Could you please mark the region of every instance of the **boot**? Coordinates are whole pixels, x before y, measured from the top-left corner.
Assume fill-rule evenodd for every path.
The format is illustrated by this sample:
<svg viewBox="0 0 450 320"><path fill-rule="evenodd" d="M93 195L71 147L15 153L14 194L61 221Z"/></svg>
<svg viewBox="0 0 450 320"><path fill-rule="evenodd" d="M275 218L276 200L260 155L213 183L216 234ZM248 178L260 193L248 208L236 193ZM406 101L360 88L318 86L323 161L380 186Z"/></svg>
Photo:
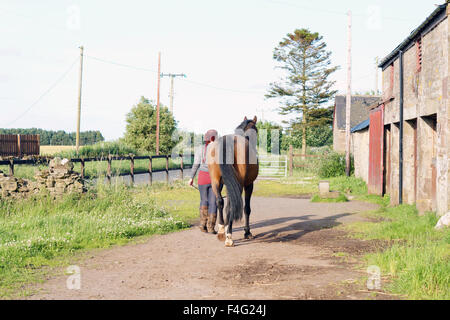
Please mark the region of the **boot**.
<svg viewBox="0 0 450 320"><path fill-rule="evenodd" d="M207 226L207 230L209 233L216 234L215 228L217 216L217 214L209 214L208 219Z"/></svg>
<svg viewBox="0 0 450 320"><path fill-rule="evenodd" d="M200 209L200 226L199 226L201 231L206 233L207 231L208 213L208 207L206 206L201 206Z"/></svg>

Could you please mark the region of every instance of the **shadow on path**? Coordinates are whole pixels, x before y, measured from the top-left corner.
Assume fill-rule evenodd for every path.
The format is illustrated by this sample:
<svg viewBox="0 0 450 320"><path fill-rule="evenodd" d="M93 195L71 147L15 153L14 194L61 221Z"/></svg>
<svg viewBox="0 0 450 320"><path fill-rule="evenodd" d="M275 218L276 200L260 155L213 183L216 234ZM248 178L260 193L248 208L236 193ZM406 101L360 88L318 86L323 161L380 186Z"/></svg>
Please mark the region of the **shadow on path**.
<svg viewBox="0 0 450 320"><path fill-rule="evenodd" d="M290 217L277 218L258 222L250 225L251 230L254 236L254 240L236 239L235 243L236 246L253 244L251 243L264 242L268 243L275 242L287 242L296 240L308 233L319 230L332 228L343 223L336 221L339 219L351 215L350 213L343 213L319 219L310 219L314 215L309 215ZM280 224L286 224L290 224L281 226L279 228L267 230L267 227ZM241 231L243 227L235 228L236 231ZM266 229L259 233L258 230L263 228Z"/></svg>

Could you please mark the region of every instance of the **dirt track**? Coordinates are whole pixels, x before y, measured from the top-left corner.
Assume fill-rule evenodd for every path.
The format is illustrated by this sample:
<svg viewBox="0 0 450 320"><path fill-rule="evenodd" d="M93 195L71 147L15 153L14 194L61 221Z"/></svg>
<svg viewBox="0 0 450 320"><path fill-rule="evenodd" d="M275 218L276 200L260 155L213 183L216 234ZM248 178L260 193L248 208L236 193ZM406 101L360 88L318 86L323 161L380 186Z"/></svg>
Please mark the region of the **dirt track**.
<svg viewBox="0 0 450 320"><path fill-rule="evenodd" d="M340 224L364 219L355 213L377 208L375 205L359 202L340 203L336 204L311 203L306 199L276 198L254 198L251 224L256 240L243 240L243 231L239 224L234 230L235 248L227 248L213 235L201 233L197 227L184 231L161 236L154 236L144 243L112 248L93 252L87 258L75 263L81 267L81 290L70 290L66 288L66 275L52 278L37 287L38 293L28 298L34 299L324 299L362 299L373 298L372 294L366 291L363 284L355 282L365 274L354 269L354 262L351 258L377 248L378 243L348 239L342 232L331 228ZM377 298L390 298L386 294Z"/></svg>

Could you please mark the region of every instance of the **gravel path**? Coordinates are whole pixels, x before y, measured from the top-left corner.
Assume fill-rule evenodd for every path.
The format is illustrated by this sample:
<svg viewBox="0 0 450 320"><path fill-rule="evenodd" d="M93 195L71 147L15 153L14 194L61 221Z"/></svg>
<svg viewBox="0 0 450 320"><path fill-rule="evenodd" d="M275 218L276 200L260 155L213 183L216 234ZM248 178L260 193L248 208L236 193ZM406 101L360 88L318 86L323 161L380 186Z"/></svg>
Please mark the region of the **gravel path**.
<svg viewBox="0 0 450 320"><path fill-rule="evenodd" d="M214 235L201 233L196 227L180 232L151 237L143 243L92 251L85 257L74 262L81 268L81 290L69 290L66 286L67 275L56 276L34 287L39 292L27 298L34 299L323 299L365 299L374 297L357 281L365 274L355 269L355 263L352 259L375 248L376 244L370 242L348 239L342 232L332 228L343 223L364 220L357 212L375 209L375 205L355 201L335 204L313 203L306 199L278 198L254 198L251 225L255 240L244 240L241 224L237 225L233 234L236 244L235 248L226 248ZM381 299L390 297L382 294Z"/></svg>

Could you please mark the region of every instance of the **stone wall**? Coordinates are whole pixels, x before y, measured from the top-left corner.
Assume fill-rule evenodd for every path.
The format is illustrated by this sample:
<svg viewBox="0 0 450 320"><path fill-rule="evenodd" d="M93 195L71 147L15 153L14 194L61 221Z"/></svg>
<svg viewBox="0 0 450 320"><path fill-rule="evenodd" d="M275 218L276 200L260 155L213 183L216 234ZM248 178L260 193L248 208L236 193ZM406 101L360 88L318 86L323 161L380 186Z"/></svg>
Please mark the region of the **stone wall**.
<svg viewBox="0 0 450 320"><path fill-rule="evenodd" d="M358 131L351 134L352 140L352 151L354 158L355 176L363 179L367 184L368 182L369 155L369 128L362 130Z"/></svg>
<svg viewBox="0 0 450 320"><path fill-rule="evenodd" d="M73 163L66 159L55 158L50 161L48 169L37 171L35 177L35 181L8 176L0 171L0 194L2 198L21 198L36 194L42 191L46 191L53 197L59 197L66 193L82 193L86 191L84 184L84 182L79 173L73 171Z"/></svg>
<svg viewBox="0 0 450 320"><path fill-rule="evenodd" d="M14 198L27 196L33 194L39 193L40 190L38 185L34 182L26 179L22 179L9 176L0 171L0 198L4 198L9 197Z"/></svg>
<svg viewBox="0 0 450 320"><path fill-rule="evenodd" d="M414 44L404 52L404 126L403 201L411 204L415 202L420 212L429 211L435 211L439 214L445 214L450 208L450 196L448 155L450 151L448 140L450 139L450 114L448 78L450 65L449 60L449 54L450 44L448 40L450 25L446 17L438 24L422 34L422 62L420 72L417 67L417 50ZM387 66L383 71L383 98L385 102L384 123L392 128L391 147L389 158L391 167L388 188L393 206L398 203L399 159L398 153L399 97L399 60L395 59L393 66L394 78L392 91L390 87L391 66ZM430 125L430 119L434 119L435 124ZM447 17L450 13L450 7L447 7Z"/></svg>

